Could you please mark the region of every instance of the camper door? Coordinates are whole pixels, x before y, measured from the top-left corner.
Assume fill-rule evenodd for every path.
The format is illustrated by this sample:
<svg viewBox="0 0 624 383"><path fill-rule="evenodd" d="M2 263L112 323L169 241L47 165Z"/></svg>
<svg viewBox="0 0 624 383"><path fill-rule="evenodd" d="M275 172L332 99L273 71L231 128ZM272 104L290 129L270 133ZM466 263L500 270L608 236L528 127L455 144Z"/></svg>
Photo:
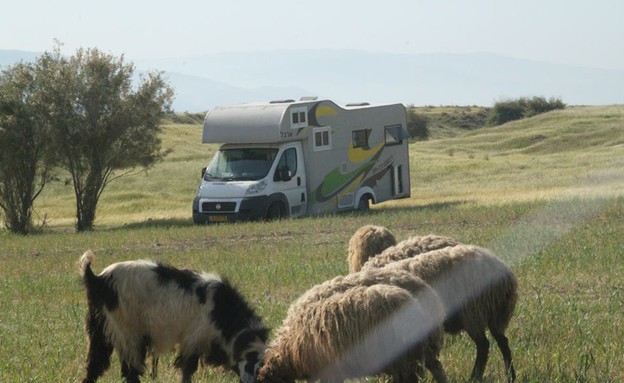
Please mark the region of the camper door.
<svg viewBox="0 0 624 383"><path fill-rule="evenodd" d="M301 144L298 142L284 145L280 151L273 177L273 181L275 186L275 190L284 194L288 201L290 209L289 215L294 217L302 215L306 213L307 200L306 189L306 179Z"/></svg>

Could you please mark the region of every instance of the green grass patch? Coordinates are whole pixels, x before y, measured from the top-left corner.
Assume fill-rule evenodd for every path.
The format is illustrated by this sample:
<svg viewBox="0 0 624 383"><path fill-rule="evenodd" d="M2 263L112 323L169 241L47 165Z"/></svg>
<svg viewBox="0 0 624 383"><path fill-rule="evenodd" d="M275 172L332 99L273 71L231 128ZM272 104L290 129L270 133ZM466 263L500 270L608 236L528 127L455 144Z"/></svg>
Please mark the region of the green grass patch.
<svg viewBox="0 0 624 383"><path fill-rule="evenodd" d="M272 329L280 325L290 302L313 285L347 272L346 251L349 236L364 223L388 226L398 238L431 233L452 236L464 242L488 247L510 264L520 281L520 300L508 333L520 382L624 382L624 366L619 357L624 346L624 192L624 119L622 106L570 108L497 127L480 129L455 137L411 144L412 198L376 206L367 214L345 214L271 222L258 222L196 227L191 220L191 205L202 167L206 165L215 146L202 145L199 125L166 125L162 142L172 152L151 170L112 182L101 198L95 232L74 234L72 186L59 181L51 185L37 203L38 214L49 221L41 234L22 237L0 231L0 382L55 382L80 381L85 363L86 344L83 327L86 301L77 273L77 260L87 248L96 251L95 271L117 261L146 258L218 273L232 279ZM463 382L469 375L475 355L474 345L466 336L448 337L441 357L452 382ZM503 381L503 364L498 349L492 344L485 382ZM236 382L233 374L218 369L200 368L195 382ZM172 355L161 359L159 382L177 381ZM102 382L119 382L119 363L116 359Z"/></svg>
<svg viewBox="0 0 624 383"><path fill-rule="evenodd" d="M98 256L93 268L100 270L110 263L129 259L150 258L180 266L213 271L231 278L272 328L279 326L291 301L313 285L347 271L346 250L348 238L360 226L369 223L387 225L399 239L415 234L438 233L491 248L511 265L520 280L521 297L509 334L520 382L618 382L624 380L624 369L616 357L624 345L624 290L621 234L624 230L624 198L576 199L560 202L514 202L488 206L474 203L452 203L419 207L388 208L363 215L349 214L274 222L208 226L194 226L181 221L158 221L80 234L52 232L30 237L3 236L0 324L0 381L77 381L84 365L85 342L81 325L86 309L84 295L77 274L76 262L84 250L92 247ZM453 382L469 376L475 349L468 337L447 338L442 360ZM502 359L493 345L486 381L495 382L502 378ZM198 382L235 382L232 376L219 370L203 368L198 376ZM163 359L160 382L176 380L171 356ZM119 365L116 361L103 382L118 381Z"/></svg>

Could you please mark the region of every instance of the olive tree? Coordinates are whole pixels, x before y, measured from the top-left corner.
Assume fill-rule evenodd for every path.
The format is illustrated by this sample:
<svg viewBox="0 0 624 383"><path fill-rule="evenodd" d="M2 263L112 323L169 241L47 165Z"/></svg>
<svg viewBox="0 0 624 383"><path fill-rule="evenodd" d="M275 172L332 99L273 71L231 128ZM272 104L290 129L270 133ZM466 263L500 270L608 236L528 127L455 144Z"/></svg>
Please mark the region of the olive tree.
<svg viewBox="0 0 624 383"><path fill-rule="evenodd" d="M136 79L134 65L125 62L124 58L106 54L96 49L79 49L72 57L64 58L57 49L53 52L44 54L40 60L41 67L46 83L45 101L50 105L49 121L55 146L60 157L60 165L70 173L76 200L76 228L78 232L93 229L98 201L103 191L111 181L139 169L149 167L162 158L161 143L159 136L161 118L169 111L173 97L173 90L164 79L162 73L151 72Z"/></svg>
<svg viewBox="0 0 624 383"><path fill-rule="evenodd" d="M50 144L49 126L47 122L47 106L41 101L41 79L36 65L20 63L4 69L0 75L0 207L2 211L5 227L14 233L26 234L33 229L32 215L34 201L39 196L47 182L51 180L51 168L54 164L53 150Z"/></svg>

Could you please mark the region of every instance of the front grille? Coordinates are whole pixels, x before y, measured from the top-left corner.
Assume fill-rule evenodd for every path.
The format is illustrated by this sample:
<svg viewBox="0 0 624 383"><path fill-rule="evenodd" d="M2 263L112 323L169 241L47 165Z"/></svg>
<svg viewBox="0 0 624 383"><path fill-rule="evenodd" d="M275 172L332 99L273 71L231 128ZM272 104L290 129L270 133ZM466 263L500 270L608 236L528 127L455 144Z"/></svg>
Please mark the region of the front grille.
<svg viewBox="0 0 624 383"><path fill-rule="evenodd" d="M219 212L223 213L230 212L235 212L236 206L236 202L202 202L202 212Z"/></svg>

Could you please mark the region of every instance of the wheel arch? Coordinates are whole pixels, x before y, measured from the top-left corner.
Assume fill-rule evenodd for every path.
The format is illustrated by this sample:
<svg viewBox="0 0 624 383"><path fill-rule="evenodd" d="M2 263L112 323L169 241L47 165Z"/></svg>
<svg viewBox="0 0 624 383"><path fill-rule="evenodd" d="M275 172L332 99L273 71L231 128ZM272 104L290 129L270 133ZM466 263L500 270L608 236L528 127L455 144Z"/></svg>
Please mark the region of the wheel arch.
<svg viewBox="0 0 624 383"><path fill-rule="evenodd" d="M357 192L355 196L354 203L354 208L357 208L358 205L360 200L363 196L369 195L370 196L370 200L374 205L376 202L376 196L374 191L371 187L367 186L360 188Z"/></svg>

